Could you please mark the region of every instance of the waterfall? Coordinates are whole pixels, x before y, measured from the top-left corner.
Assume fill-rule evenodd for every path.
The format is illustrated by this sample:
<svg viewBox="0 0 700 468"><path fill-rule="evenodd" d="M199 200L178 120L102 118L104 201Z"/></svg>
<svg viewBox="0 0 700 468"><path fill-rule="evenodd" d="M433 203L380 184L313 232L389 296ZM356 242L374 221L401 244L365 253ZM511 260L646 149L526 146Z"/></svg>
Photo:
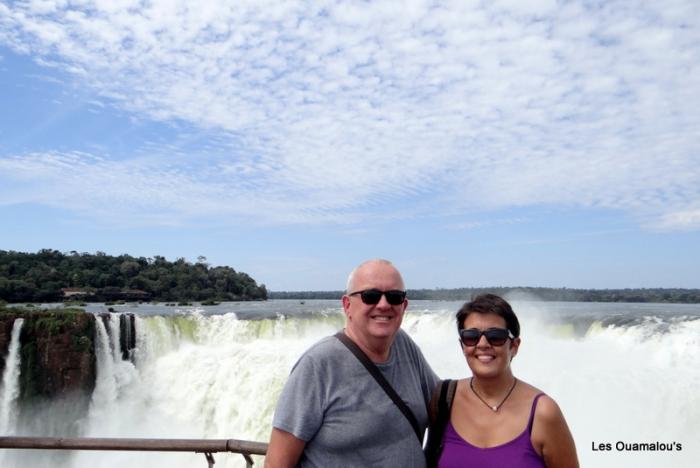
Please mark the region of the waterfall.
<svg viewBox="0 0 700 468"><path fill-rule="evenodd" d="M304 314L287 313L282 307L299 308L296 302L271 301L267 303L221 305L221 314L204 315L201 309L174 310L167 307L134 310L131 360L125 358L119 342L125 334L119 314L96 316L95 337L97 380L87 417L80 426L80 437L187 438L236 439L267 441L275 402L294 362L313 342L342 328L345 320L340 305L309 301L303 306L316 309ZM522 326L522 344L513 365L517 376L549 393L561 406L577 443L581 465L608 468L621 466L694 468L700 447L697 438L700 404L696 390L700 385L700 338L700 311L697 306L659 305L648 312L619 304L620 313L603 304L554 305L538 303L514 303ZM461 304L415 300L401 325L418 344L439 376L456 379L470 374L458 345L453 313ZM75 452L62 463L56 463L57 454L46 452L52 463L30 463L27 452L15 451L16 464L0 463L1 467L104 468L116 466L143 466L177 468L206 466L202 454L153 452ZM683 442L683 452L592 452L590 442ZM245 465L238 454L216 454L216 468L238 468ZM45 426L60 415L57 406L41 420ZM14 323L12 347L18 348L19 324ZM575 308L570 315L560 319L560 307ZM679 311L676 318L664 315L666 310ZM257 315L244 319L247 310L256 311ZM257 467L262 465L262 457L255 457ZM26 435L47 435L38 431Z"/></svg>
<svg viewBox="0 0 700 468"><path fill-rule="evenodd" d="M92 397L91 405L91 412L105 406L109 402L116 400L117 392L114 368L114 359L109 337L104 322L100 316L95 316L95 342L96 364L96 382Z"/></svg>
<svg viewBox="0 0 700 468"><path fill-rule="evenodd" d="M120 347L120 314L95 315L96 382L91 401L87 419L84 426L85 436L96 436L100 435L117 437L124 436L134 421L124 417L124 413L131 403L138 400L133 394L135 384L140 380L138 372L133 363L124 359ZM139 417L134 416L135 421Z"/></svg>
<svg viewBox="0 0 700 468"><path fill-rule="evenodd" d="M20 335L24 319L18 317L13 324L10 344L5 366L0 387L0 434L5 435L12 435L14 432L14 422L17 416L17 399L19 395L20 359Z"/></svg>

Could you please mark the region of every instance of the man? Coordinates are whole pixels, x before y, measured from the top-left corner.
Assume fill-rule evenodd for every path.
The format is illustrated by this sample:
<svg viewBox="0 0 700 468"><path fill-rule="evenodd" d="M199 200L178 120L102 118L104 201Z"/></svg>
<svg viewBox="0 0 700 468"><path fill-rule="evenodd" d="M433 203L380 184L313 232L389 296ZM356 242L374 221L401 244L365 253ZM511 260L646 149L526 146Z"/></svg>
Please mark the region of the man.
<svg viewBox="0 0 700 468"><path fill-rule="evenodd" d="M425 462L420 443L410 423L386 393L355 356L335 337L326 337L306 351L295 365L278 401L265 463L265 468L314 467L380 467L425 468ZM425 430L428 420L426 407L438 379L413 341L400 327L408 302L405 296L404 282L398 270L387 260L370 260L358 266L349 276L346 294L341 298L347 323L344 332L377 366L387 380L416 416L421 430Z"/></svg>

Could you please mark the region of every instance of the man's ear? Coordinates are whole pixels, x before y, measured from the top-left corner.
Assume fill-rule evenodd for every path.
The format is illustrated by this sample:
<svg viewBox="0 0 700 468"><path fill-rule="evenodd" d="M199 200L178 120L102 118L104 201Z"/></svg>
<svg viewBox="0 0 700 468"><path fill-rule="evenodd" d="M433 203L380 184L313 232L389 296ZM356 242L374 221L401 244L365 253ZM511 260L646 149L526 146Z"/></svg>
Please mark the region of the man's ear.
<svg viewBox="0 0 700 468"><path fill-rule="evenodd" d="M343 309L345 314L348 318L350 317L349 313L350 303L350 298L347 294L342 296L342 301Z"/></svg>

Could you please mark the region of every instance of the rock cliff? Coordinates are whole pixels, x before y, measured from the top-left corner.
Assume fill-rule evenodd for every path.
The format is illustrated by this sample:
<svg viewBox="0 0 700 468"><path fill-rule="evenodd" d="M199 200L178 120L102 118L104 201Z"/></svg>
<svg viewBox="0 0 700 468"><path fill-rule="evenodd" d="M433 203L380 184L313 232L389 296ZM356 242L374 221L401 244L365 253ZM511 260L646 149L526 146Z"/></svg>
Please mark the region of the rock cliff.
<svg viewBox="0 0 700 468"><path fill-rule="evenodd" d="M25 318L20 337L21 354L20 399L25 401L37 398L46 398L50 399L75 394L90 395L94 389L96 372L94 339L95 317L79 309L62 309L35 311L28 309L16 309L8 308L0 311L0 372L4 369L14 321L19 317Z"/></svg>

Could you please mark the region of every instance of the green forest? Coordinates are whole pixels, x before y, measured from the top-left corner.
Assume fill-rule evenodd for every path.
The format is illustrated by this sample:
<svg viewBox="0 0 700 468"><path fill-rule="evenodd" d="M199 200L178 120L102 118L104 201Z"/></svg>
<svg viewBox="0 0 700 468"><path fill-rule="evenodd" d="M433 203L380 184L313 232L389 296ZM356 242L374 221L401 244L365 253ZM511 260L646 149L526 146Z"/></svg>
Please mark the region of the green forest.
<svg viewBox="0 0 700 468"><path fill-rule="evenodd" d="M551 301L600 302L659 303L700 303L700 289L675 289L653 288L631 289L579 289L532 287L491 287L487 288L422 289L408 289L408 298L416 300L437 300L466 301L478 294L489 293L504 296L530 298L534 300ZM270 299L339 299L344 291L300 291L298 292L273 292L269 294Z"/></svg>
<svg viewBox="0 0 700 468"><path fill-rule="evenodd" d="M56 250L44 249L36 253L28 253L0 250L0 300L9 303L38 302L56 302L74 299L87 301L136 300L165 301L227 301L281 299L339 299L344 291L288 291L268 292L264 284L259 285L247 274L226 266L211 267L202 256L194 264L181 257L171 262L160 256L146 258L127 255L111 256L101 252L94 253L62 252ZM408 298L415 299L466 301L477 294L488 292L511 297L518 296L547 301L666 303L700 303L700 289L643 288L637 289L585 289L525 287L466 288L448 289L408 289ZM69 287L75 295L65 292Z"/></svg>
<svg viewBox="0 0 700 468"><path fill-rule="evenodd" d="M170 262L161 256L146 258L127 255L111 256L101 252L94 253L62 252L49 249L43 249L36 253L28 253L0 250L0 300L10 303L33 302L58 302L70 298L91 301L117 300L121 299L163 301L220 301L267 300L267 291L264 284L259 285L247 274L226 266L211 267L206 262L206 258L200 256L195 264L180 258Z"/></svg>

